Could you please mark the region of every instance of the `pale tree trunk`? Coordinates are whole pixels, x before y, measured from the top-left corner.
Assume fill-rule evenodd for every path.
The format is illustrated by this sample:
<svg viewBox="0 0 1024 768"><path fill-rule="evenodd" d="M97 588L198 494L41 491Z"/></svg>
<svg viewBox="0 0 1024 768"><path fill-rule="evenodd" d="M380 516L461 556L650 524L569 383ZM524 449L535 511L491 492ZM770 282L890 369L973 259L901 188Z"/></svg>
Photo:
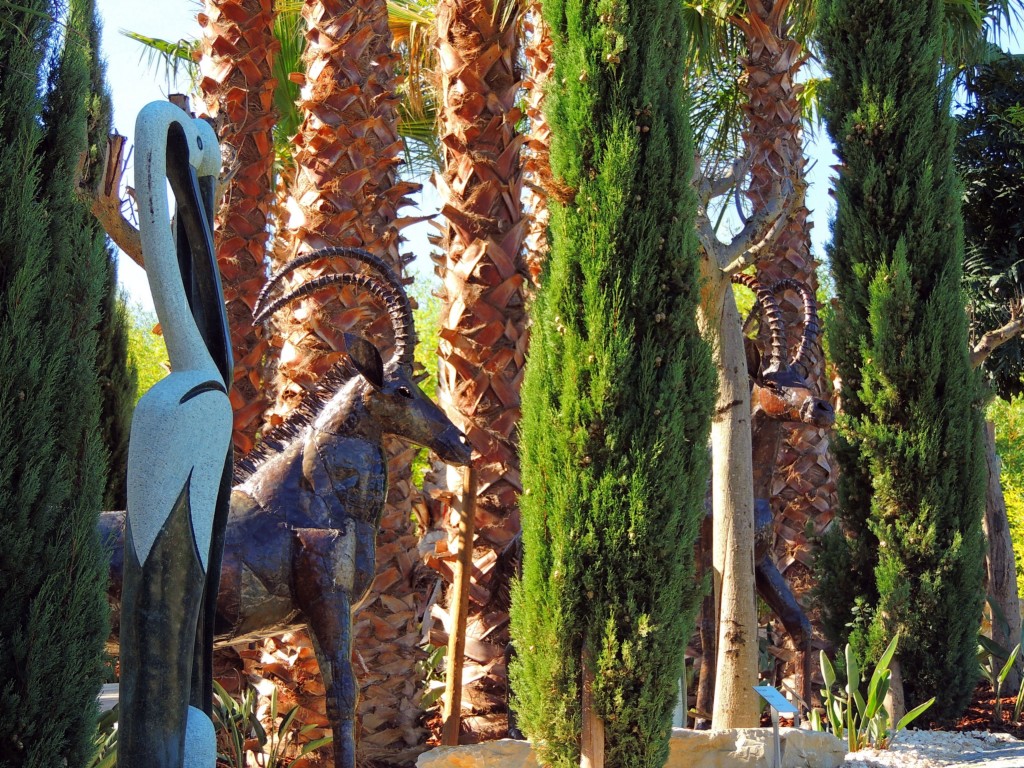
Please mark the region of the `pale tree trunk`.
<svg viewBox="0 0 1024 768"><path fill-rule="evenodd" d="M989 599L994 606L992 622L992 640L1009 651L1021 641L1021 615L1017 587L1015 560L1005 502L1000 482L1001 463L996 450L994 424L988 420L985 428L988 481L986 500L986 512L983 522L988 548L986 560L987 592ZM1015 691L1019 688L1024 662L1018 654L1018 659L1004 685L1004 690Z"/></svg>
<svg viewBox="0 0 1024 768"><path fill-rule="evenodd" d="M712 504L713 508L712 563L718 637L712 729L756 727L758 719L758 699L752 688L757 679L757 618L754 591L754 503L751 455L751 402L741 322L728 276L705 261L705 285L702 292L701 314L706 336L711 342L719 379L719 391L711 428L712 456Z"/></svg>
<svg viewBox="0 0 1024 768"><path fill-rule="evenodd" d="M700 312L703 333L712 346L719 378L718 402L712 419L713 507L712 555L718 628L717 670L712 720L713 729L757 726L758 702L752 687L757 681L757 624L754 570L754 498L752 459L750 390L742 328L731 286L731 276L740 273L771 248L802 205L805 188L796 182L787 197L779 193L726 244L718 239L707 213L710 201L730 191L735 181L732 171L721 179L699 178L696 183L698 198L697 232L704 254L701 263L703 281Z"/></svg>
<svg viewBox="0 0 1024 768"><path fill-rule="evenodd" d="M593 698L594 674L588 652L584 651L582 662L583 677L581 711L582 726L581 733L580 768L604 768L604 722L595 714Z"/></svg>
<svg viewBox="0 0 1024 768"><path fill-rule="evenodd" d="M898 658L894 657L890 663L889 668L891 673L890 686L884 700L884 705L889 715L891 724L895 725L906 713L906 707L902 677L901 668Z"/></svg>

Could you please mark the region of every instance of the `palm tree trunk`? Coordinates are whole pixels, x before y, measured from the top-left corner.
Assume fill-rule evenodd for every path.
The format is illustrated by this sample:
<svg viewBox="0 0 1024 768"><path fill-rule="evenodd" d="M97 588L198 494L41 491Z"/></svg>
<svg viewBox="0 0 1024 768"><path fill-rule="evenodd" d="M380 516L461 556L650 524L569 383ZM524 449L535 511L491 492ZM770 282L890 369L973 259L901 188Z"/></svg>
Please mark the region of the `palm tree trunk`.
<svg viewBox="0 0 1024 768"><path fill-rule="evenodd" d="M802 181L805 173L800 105L796 99L802 87L795 82L805 57L800 44L789 35L787 10L791 0L748 0L748 13L733 21L746 34L748 53L742 62L748 121L743 137L753 159L748 193L755 215L769 206L779 187L779 173L787 175L793 182ZM786 425L772 487L777 490L772 499L777 538L775 552L778 564L798 599L812 585L813 539L823 533L832 519L837 501L835 468L828 450L828 431L805 425ZM810 252L809 210L802 206L792 212L786 229L756 267L759 281L768 286L788 276L817 291L816 264ZM792 351L796 348L803 329L800 299L794 293L779 297ZM816 348L815 363L807 378L819 396L827 398L829 388L820 347ZM798 664L783 672L787 677L798 674Z"/></svg>
<svg viewBox="0 0 1024 768"><path fill-rule="evenodd" d="M269 348L262 329L252 324L252 309L266 274L269 211L273 203L271 175L274 158L272 131L274 122L272 64L277 46L273 31L275 13L272 0L208 0L200 17L201 35L200 85L207 112L214 118L219 140L234 153L235 173L226 188L224 202L217 214L215 242L231 334L235 376L230 395L234 412L233 443L238 456L251 451L267 403L263 361Z"/></svg>
<svg viewBox="0 0 1024 768"><path fill-rule="evenodd" d="M515 131L522 114L515 104L519 85L517 19L512 4L487 0L440 0L436 10L442 105L440 131L443 150L443 171L435 177L447 222L442 243L445 254L436 267L443 284L438 396L443 408L472 443L479 481L474 558L476 578L472 588L467 647L472 651L465 676L478 678L462 695L473 711L464 718L464 729L488 736L502 735L506 729L504 648L508 640L507 571L494 567L498 554L519 532L518 496L521 490L515 435L520 413L519 389L527 342L525 292L529 277L522 249L527 223L520 204L523 183L519 155L525 137ZM451 475L449 490L457 491L458 477Z"/></svg>
<svg viewBox="0 0 1024 768"><path fill-rule="evenodd" d="M289 257L327 246L359 247L386 258L398 274L412 257L400 254L398 211L419 186L397 179L402 145L398 135L393 52L385 0L307 0L301 12L308 25L304 75L299 105L304 115L295 143L295 172L285 224L290 238ZM356 669L360 671L360 756L365 760L407 761L419 750L424 730L419 726L421 687L415 664L425 656L418 644L424 571L417 552L418 538L411 521L412 486L409 468L415 450L395 440L389 443L389 500L377 539L376 581L354 618ZM293 408L307 388L344 356L344 333L354 333L374 341L386 359L393 342L389 318L358 290L346 289L320 294L279 313L277 325L283 338L278 367L278 398L271 424ZM295 272L295 283L323 274L353 269L341 260L315 263Z"/></svg>

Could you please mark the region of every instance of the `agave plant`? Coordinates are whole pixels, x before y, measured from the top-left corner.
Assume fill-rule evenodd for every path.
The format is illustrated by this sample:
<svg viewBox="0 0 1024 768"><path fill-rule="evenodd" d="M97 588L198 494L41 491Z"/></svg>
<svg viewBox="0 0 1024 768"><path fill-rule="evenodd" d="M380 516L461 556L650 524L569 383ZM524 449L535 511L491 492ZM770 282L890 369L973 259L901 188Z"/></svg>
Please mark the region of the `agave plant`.
<svg viewBox="0 0 1024 768"><path fill-rule="evenodd" d="M825 714L830 731L839 738L847 740L849 752L855 752L868 747L887 749L899 733L930 707L935 701L934 697L906 713L897 723L895 729L890 728L889 714L884 705L890 686L892 672L889 666L895 654L899 638L897 634L890 643L875 666L865 692L860 689L863 681L858 662L849 644L845 647L846 683L840 687L835 668L823 651L820 656L821 666L826 687L821 691L825 704ZM813 730L824 730L821 715L813 709L809 717Z"/></svg>

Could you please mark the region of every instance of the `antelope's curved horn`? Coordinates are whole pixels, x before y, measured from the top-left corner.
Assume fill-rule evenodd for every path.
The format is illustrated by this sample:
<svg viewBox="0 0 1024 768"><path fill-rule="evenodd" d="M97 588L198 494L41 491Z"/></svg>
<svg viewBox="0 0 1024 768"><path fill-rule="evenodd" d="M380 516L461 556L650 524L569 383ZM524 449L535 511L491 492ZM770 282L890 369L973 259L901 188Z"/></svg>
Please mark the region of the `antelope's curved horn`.
<svg viewBox="0 0 1024 768"><path fill-rule="evenodd" d="M396 292L402 292L403 288L400 280L391 268L383 259L362 249L339 247L325 247L294 257L280 268L277 272L273 273L260 291L256 304L258 309L269 294L285 277L296 269L318 260L332 258L344 258L363 263L375 269Z"/></svg>
<svg viewBox="0 0 1024 768"><path fill-rule="evenodd" d="M802 365L806 373L810 373L814 363L813 354L814 345L819 333L818 317L816 308L817 304L815 296L805 284L792 278L784 278L776 283L771 290L773 295L785 290L793 290L801 296L803 307L804 328L796 355L792 359L791 364L798 363Z"/></svg>
<svg viewBox="0 0 1024 768"><path fill-rule="evenodd" d="M762 285L753 275L743 274L735 274L731 276L732 282L746 286L754 292L757 302L761 306L762 315L770 331L771 347L769 358L769 363L764 372L781 370L786 365L786 349L785 326L781 311L773 292Z"/></svg>
<svg viewBox="0 0 1024 768"><path fill-rule="evenodd" d="M395 301L391 303L385 302L394 328L396 347L393 359L398 365L411 363L416 341L414 322L411 305L400 279L388 263L379 257L362 249L339 247L326 247L293 258L269 278L259 295L253 311L255 317L265 318L282 306L275 301L275 309L270 309L265 305L270 292L289 274L300 267L321 259L342 258L362 263L374 270L383 279L376 282ZM377 295L383 302L384 296ZM292 299L300 297L291 295ZM324 283L322 287L332 283Z"/></svg>
<svg viewBox="0 0 1024 768"><path fill-rule="evenodd" d="M375 277L353 273L325 274L300 285L291 291L259 309L258 313L254 316L254 323L260 323L283 306L293 301L329 287L344 285L355 285L368 292L384 304L392 321L395 333L395 351L393 359L401 364L407 356L411 359L412 350L415 345L415 337L410 334L412 327L402 323L402 306L398 295L387 285Z"/></svg>

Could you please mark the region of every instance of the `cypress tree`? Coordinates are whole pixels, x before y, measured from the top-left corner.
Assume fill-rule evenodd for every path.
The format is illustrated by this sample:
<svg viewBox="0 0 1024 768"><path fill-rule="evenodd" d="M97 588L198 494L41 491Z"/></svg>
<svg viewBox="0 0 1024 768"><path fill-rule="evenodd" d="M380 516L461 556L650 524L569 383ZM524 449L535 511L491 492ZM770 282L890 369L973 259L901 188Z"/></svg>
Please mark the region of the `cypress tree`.
<svg viewBox="0 0 1024 768"><path fill-rule="evenodd" d="M956 715L968 702L976 680L976 635L981 615L983 538L981 534L985 481L978 380L969 367L967 321L960 287L963 264L963 237L958 184L952 165L955 128L950 113L950 89L940 70L942 0L825 1L820 38L831 80L824 98L824 116L843 165L836 186L837 211L830 254L839 305L832 327L831 348L843 382L840 426L841 520L850 536L832 535L822 555L819 597L833 641L849 640L862 657L875 659L893 634L900 633L899 657L908 706L937 695L931 715L939 719Z"/></svg>
<svg viewBox="0 0 1024 768"><path fill-rule="evenodd" d="M116 252L108 243L99 223L90 218L86 223L93 235L95 247L102 247L105 253L103 298L100 310L97 363L102 401L100 424L102 441L109 453L108 469L103 504L104 509L126 509L127 457L131 419L134 408L138 374L128 355L130 314L118 288ZM82 186L93 187L102 180L105 170L105 148L112 129L112 104L106 81L105 64L97 55L100 48L100 24L94 14L85 31L88 37L90 74L90 85L87 99L88 153L81 182Z"/></svg>
<svg viewBox="0 0 1024 768"><path fill-rule="evenodd" d="M623 768L664 765L678 681L699 595L693 579L693 544L703 512L709 422L716 384L709 353L697 330L698 266L694 234L694 202L689 185L692 155L683 84L681 5L673 0L649 0L643 3L546 0L543 11L552 34L556 72L545 105L551 129L551 166L556 194L551 206L551 250L532 313L531 347L523 386L522 456L523 576L513 589L512 632L518 654L511 670L517 715L545 763L558 768L579 765L583 660L594 676L593 709L604 722L607 764Z"/></svg>
<svg viewBox="0 0 1024 768"><path fill-rule="evenodd" d="M94 15L91 0L74 0L66 10L63 37L51 40L55 28L49 18L61 9L36 0L10 8L0 33L0 181L7 193L0 201L0 247L5 255L0 271L0 437L6 452L0 467L0 592L4 595L0 616L0 766L84 766L93 752L97 710L95 700L103 675L103 645L108 629L105 596L106 565L95 525L104 490L105 454L99 436L100 393L96 374L97 328L107 254L85 206L77 200L73 178L86 150L90 52L87 31ZM48 48L54 51L53 60L42 66Z"/></svg>
<svg viewBox="0 0 1024 768"><path fill-rule="evenodd" d="M118 510L126 508L127 456L131 419L134 408L137 385L137 368L128 355L130 317L127 306L118 286L115 253L108 251L100 319L97 368L100 379L102 402L100 425L103 443L109 454L103 509Z"/></svg>

